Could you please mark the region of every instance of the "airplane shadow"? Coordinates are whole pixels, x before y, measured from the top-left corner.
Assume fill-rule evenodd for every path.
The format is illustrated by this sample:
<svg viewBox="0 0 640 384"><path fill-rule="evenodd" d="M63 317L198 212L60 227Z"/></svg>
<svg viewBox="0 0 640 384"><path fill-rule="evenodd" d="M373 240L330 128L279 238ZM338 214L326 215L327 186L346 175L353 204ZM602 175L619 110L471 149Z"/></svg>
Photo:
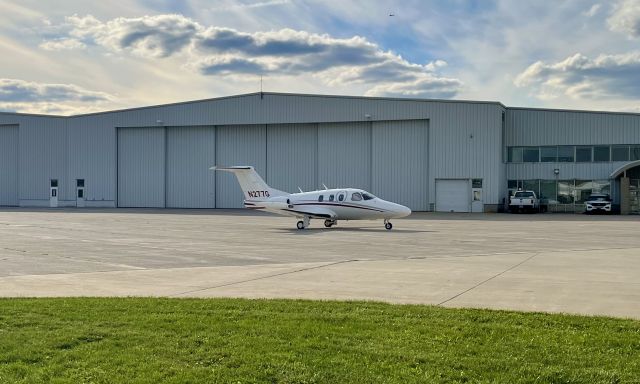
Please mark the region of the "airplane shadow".
<svg viewBox="0 0 640 384"><path fill-rule="evenodd" d="M341 228L308 228L304 230L299 230L295 228L277 228L273 230L277 231L297 235L311 235L332 232L360 232L383 233L389 233L391 234L396 233L433 233L438 231L421 230L401 229L393 229L389 231L384 228L365 228L359 227L345 228Z"/></svg>

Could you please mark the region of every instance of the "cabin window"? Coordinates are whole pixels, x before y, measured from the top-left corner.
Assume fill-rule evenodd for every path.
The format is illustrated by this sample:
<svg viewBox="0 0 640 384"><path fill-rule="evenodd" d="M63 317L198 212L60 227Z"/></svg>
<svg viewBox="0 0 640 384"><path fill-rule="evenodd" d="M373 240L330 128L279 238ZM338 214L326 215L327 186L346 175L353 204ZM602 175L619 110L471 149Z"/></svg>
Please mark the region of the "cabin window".
<svg viewBox="0 0 640 384"><path fill-rule="evenodd" d="M338 199L341 203L343 201L345 196L343 195L345 194L342 194L338 195Z"/></svg>
<svg viewBox="0 0 640 384"><path fill-rule="evenodd" d="M351 199L353 201L361 201L363 198L361 193L357 192L356 192L352 194Z"/></svg>
<svg viewBox="0 0 640 384"><path fill-rule="evenodd" d="M324 200L324 196L322 195L321 194L318 198L318 202L322 202Z"/></svg>
<svg viewBox="0 0 640 384"><path fill-rule="evenodd" d="M374 196L366 193L363 193L362 196L364 200L371 200L375 198Z"/></svg>
<svg viewBox="0 0 640 384"><path fill-rule="evenodd" d="M329 201L334 201L334 195L329 195Z"/></svg>

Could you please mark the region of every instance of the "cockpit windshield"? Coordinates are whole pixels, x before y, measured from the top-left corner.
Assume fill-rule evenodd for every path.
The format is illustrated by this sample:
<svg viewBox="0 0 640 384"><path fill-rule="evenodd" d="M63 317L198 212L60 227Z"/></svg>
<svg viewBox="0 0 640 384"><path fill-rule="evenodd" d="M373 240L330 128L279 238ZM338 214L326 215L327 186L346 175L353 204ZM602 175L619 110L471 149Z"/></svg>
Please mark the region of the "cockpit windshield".
<svg viewBox="0 0 640 384"><path fill-rule="evenodd" d="M363 199L366 200L371 200L375 199L375 196L367 192L363 192L362 195Z"/></svg>

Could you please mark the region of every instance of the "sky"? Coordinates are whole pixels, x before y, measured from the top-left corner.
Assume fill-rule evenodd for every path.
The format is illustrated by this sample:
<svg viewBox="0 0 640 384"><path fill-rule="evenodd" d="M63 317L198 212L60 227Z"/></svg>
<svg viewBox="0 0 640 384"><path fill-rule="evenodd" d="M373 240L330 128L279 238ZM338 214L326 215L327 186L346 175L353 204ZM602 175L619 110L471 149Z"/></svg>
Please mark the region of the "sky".
<svg viewBox="0 0 640 384"><path fill-rule="evenodd" d="M567 0L555 1L485 0L218 0L121 0L112 2L80 0L37 1L33 0L0 0L0 111L67 115L251 93L261 91L362 96L498 101L508 106L640 112L640 0Z"/></svg>

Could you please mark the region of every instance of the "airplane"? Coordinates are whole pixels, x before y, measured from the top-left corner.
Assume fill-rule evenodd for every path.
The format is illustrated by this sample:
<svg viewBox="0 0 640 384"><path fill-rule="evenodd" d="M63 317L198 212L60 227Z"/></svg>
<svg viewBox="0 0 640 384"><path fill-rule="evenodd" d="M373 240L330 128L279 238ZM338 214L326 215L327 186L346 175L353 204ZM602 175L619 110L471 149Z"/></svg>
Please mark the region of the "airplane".
<svg viewBox="0 0 640 384"><path fill-rule="evenodd" d="M235 175L244 194L244 206L249 209L262 210L301 219L297 223L297 229L302 230L309 227L311 219L324 219L324 226L328 228L337 225L338 220L368 220L383 219L386 230L391 230L393 226L389 219L405 217L412 213L408 207L381 199L368 192L361 189L350 188L328 189L325 185L325 190L320 190L296 193L289 193L272 188L265 182L252 166L213 166L209 170L230 172Z"/></svg>

